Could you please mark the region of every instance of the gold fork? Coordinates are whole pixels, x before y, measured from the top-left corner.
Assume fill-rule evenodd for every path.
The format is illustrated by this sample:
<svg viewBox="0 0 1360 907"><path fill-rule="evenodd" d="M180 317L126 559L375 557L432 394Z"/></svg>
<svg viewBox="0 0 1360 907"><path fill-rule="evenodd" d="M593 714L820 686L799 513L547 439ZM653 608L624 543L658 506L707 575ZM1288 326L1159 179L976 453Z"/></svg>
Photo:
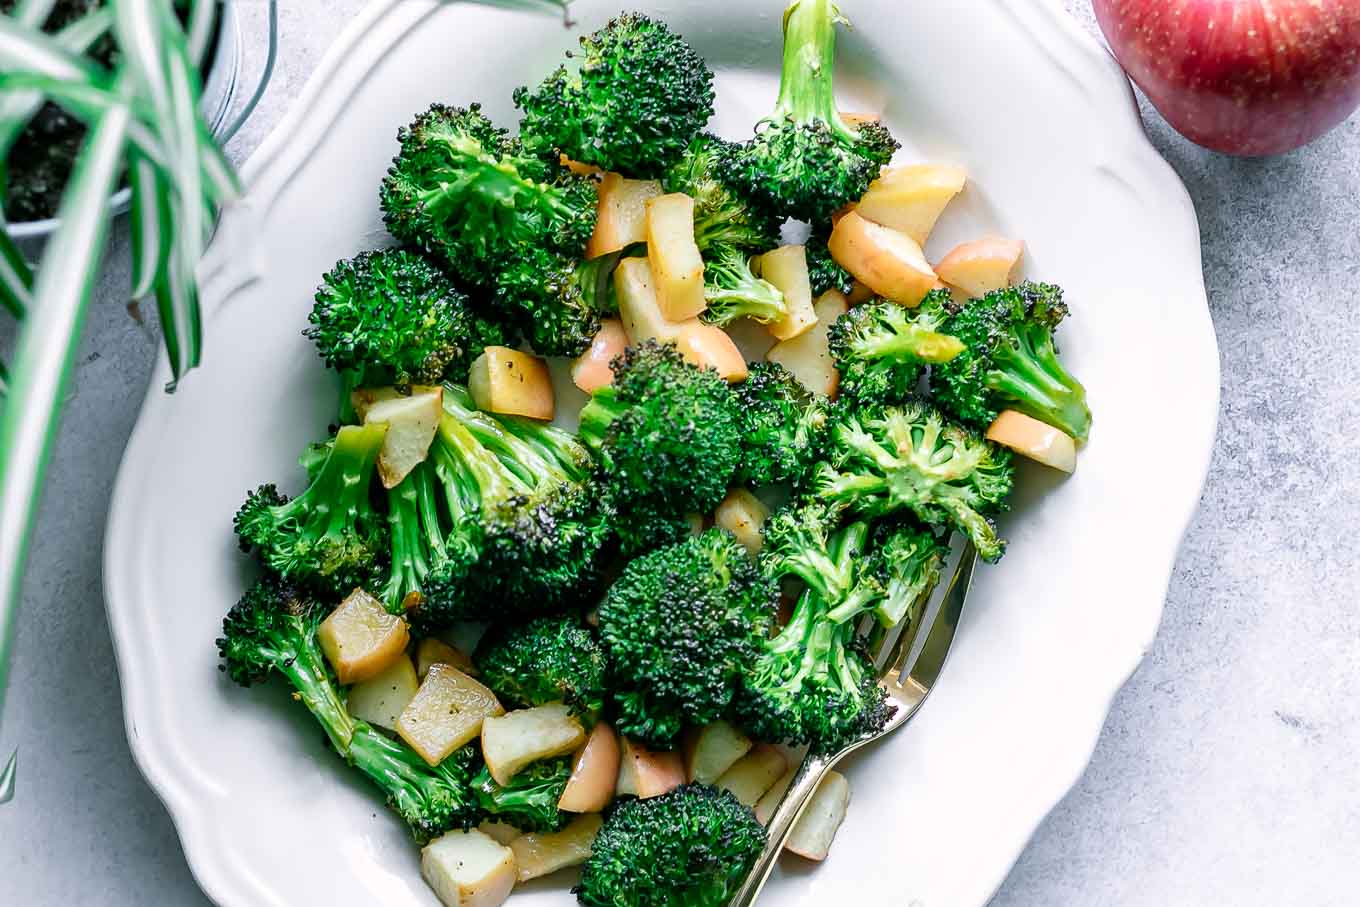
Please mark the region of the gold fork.
<svg viewBox="0 0 1360 907"><path fill-rule="evenodd" d="M810 753L805 757L767 827L767 843L730 903L730 907L751 907L762 890L793 827L827 773L847 755L905 725L917 711L938 680L953 641L976 564L976 552L971 544L965 547L918 655L908 664L917 641L927 624L923 618L905 629L887 651L886 661L881 650L874 662L885 661L878 680L896 706L895 714L882 729L866 735L831 755Z"/></svg>

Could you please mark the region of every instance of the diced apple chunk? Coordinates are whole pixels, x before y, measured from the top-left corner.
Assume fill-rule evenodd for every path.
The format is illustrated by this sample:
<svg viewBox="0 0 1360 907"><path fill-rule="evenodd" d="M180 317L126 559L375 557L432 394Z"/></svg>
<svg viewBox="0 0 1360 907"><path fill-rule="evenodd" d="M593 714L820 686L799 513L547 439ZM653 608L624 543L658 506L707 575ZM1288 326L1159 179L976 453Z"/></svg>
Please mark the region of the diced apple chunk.
<svg viewBox="0 0 1360 907"><path fill-rule="evenodd" d="M423 680L433 664L447 664L469 675L475 676L477 672L470 658L465 654L442 640L432 637L426 637L419 641L416 648L417 675Z"/></svg>
<svg viewBox="0 0 1360 907"><path fill-rule="evenodd" d="M826 858L837 831L844 820L847 811L850 795L848 780L838 772L832 771L827 774L795 823L784 848L809 860L821 861Z"/></svg>
<svg viewBox="0 0 1360 907"><path fill-rule="evenodd" d="M623 259L616 268L614 276L615 288L622 324L631 345L639 345L648 340L673 341L680 327L663 315L657 296L655 284L650 263L646 258L631 257Z"/></svg>
<svg viewBox="0 0 1360 907"><path fill-rule="evenodd" d="M595 228L586 248L586 257L590 259L621 250L634 243L646 241L647 201L662 194L661 184L657 181L628 179L617 173L610 172L603 175L598 188L598 214Z"/></svg>
<svg viewBox="0 0 1360 907"><path fill-rule="evenodd" d="M649 199L646 203L646 239L661 312L671 322L681 322L697 316L707 308L704 290L704 264L694 236L694 203L692 198L681 193L673 193Z"/></svg>
<svg viewBox="0 0 1360 907"><path fill-rule="evenodd" d="M487 412L523 416L536 419L552 420L555 409L554 394L550 373L545 361L531 354L501 346L487 346L471 367L468 382L468 389L478 408Z"/></svg>
<svg viewBox="0 0 1360 907"><path fill-rule="evenodd" d="M388 612L380 601L361 589L355 589L322 623L318 632L318 639L341 684L351 684L376 676L399 657L403 657L410 636L405 620Z"/></svg>
<svg viewBox="0 0 1360 907"><path fill-rule="evenodd" d="M643 745L624 737L619 774L616 790L617 795L631 795L644 799L659 796L685 783L686 775L681 752L652 751Z"/></svg>
<svg viewBox="0 0 1360 907"><path fill-rule="evenodd" d="M409 658L404 656L395 660L382 672L364 681L354 684L349 691L347 703L348 710L353 716L376 726L395 731L398 718L418 690L418 682L415 667Z"/></svg>
<svg viewBox="0 0 1360 907"><path fill-rule="evenodd" d="M478 830L490 837L498 843L509 846L511 842L525 833L506 822L498 820L483 820L478 825Z"/></svg>
<svg viewBox="0 0 1360 907"><path fill-rule="evenodd" d="M1073 438L1060 430L1029 416L1013 410L1005 410L999 414L986 433L987 439L1010 449L1032 460L1069 474L1074 472L1076 464L1076 445Z"/></svg>
<svg viewBox="0 0 1360 907"><path fill-rule="evenodd" d="M679 326L674 339L678 351L690 362L700 368L711 368L728 382L737 383L745 380L749 373L745 358L733 340L720 328L695 318Z"/></svg>
<svg viewBox="0 0 1360 907"><path fill-rule="evenodd" d="M788 761L783 752L771 745L762 743L757 745L717 779L714 786L731 791L742 804L753 807L784 773L788 767Z"/></svg>
<svg viewBox="0 0 1360 907"><path fill-rule="evenodd" d="M725 720L717 720L701 728L691 728L686 734L682 748L685 755L688 781L706 784L712 784L753 748L754 742L737 728Z"/></svg>
<svg viewBox="0 0 1360 907"><path fill-rule="evenodd" d="M482 832L475 830L458 830L447 833L424 847L421 854L422 875L445 907L499 907L509 896L517 879L514 852Z"/></svg>
<svg viewBox="0 0 1360 907"><path fill-rule="evenodd" d="M485 720L481 730L481 742L483 757L493 778L498 784L507 785L524 766L536 761L571 753L586 741L586 734L580 722L565 704L554 703L532 708L513 711Z"/></svg>
<svg viewBox="0 0 1360 907"><path fill-rule="evenodd" d="M416 694L397 720L397 733L431 765L435 765L480 734L485 720L504 714L504 709L490 690L466 674L447 664L433 664Z"/></svg>
<svg viewBox="0 0 1360 907"><path fill-rule="evenodd" d="M805 247L800 245L781 247L766 253L758 258L758 266L762 277L777 288L783 294L788 311L785 317L768 325L766 330L778 340L787 340L804 334L818 322L813 306L810 278L807 264Z"/></svg>
<svg viewBox="0 0 1360 907"><path fill-rule="evenodd" d="M559 810L577 813L599 812L612 801L618 779L621 753L618 738L611 726L602 721L595 724L585 744L574 756L571 774L558 803Z"/></svg>
<svg viewBox="0 0 1360 907"><path fill-rule="evenodd" d="M746 488L737 488L731 490L715 511L715 525L732 533L753 557L757 555L763 546L763 527L770 514L768 507Z"/></svg>
<svg viewBox="0 0 1360 907"><path fill-rule="evenodd" d="M382 399L372 399L370 391L358 390L351 396L357 412L359 404L355 397L363 401L363 414L363 424L388 423L388 430L378 457L377 466L384 487L391 490L416 466L424 461L443 414L441 387L413 387L410 396L396 395Z"/></svg>
<svg viewBox="0 0 1360 907"><path fill-rule="evenodd" d="M574 360L571 367L572 380L577 387L588 394L602 387L612 384L613 374L610 364L617 357L625 352L628 346L628 338L621 321L614 319L604 319L589 348Z"/></svg>
<svg viewBox="0 0 1360 907"><path fill-rule="evenodd" d="M868 220L856 211L848 214L837 223L828 241L828 247L835 261L881 296L910 307L918 305L927 293L937 285L938 279L917 242L909 235Z"/></svg>
<svg viewBox="0 0 1360 907"><path fill-rule="evenodd" d="M755 805L754 812L757 819L762 825L768 825L775 812L781 803L798 770L798 765L791 765L776 782L760 799Z"/></svg>
<svg viewBox="0 0 1360 907"><path fill-rule="evenodd" d="M515 855L519 882L523 882L552 873L562 868L583 864L590 856L593 842L602 825L602 818L596 814L577 816L562 830L552 833L532 833L523 835L511 842L510 846Z"/></svg>
<svg viewBox="0 0 1360 907"><path fill-rule="evenodd" d="M918 164L886 168L855 207L864 218L905 233L919 245L924 245L941 213L949 203L964 187L967 176L965 168L952 165Z"/></svg>
<svg viewBox="0 0 1360 907"><path fill-rule="evenodd" d="M1013 271L1023 255L1024 242L1000 238L990 238L963 243L944 255L934 269L941 280L974 298L1011 285Z"/></svg>
<svg viewBox="0 0 1360 907"><path fill-rule="evenodd" d="M843 294L832 289L820 297L814 308L818 321L813 329L795 338L776 344L766 356L768 361L783 364L809 391L833 397L839 388L840 377L829 349L829 333L831 325L850 309Z"/></svg>

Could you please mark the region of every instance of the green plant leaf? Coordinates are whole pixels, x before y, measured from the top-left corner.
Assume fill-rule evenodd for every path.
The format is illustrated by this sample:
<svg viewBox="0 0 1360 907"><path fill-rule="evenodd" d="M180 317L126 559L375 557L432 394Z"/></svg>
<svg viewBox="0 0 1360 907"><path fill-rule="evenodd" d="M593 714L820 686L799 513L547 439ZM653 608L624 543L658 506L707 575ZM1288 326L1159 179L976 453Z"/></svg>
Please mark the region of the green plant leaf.
<svg viewBox="0 0 1360 907"><path fill-rule="evenodd" d="M71 372L81 328L99 269L109 226L107 203L123 165L126 136L132 113L126 105L110 108L92 127L79 154L58 212L60 224L48 243L33 291L34 303L19 333L10 388L0 411L0 702L1 706L28 541L62 401Z"/></svg>
<svg viewBox="0 0 1360 907"><path fill-rule="evenodd" d="M129 166L129 177L132 195L130 214L132 271L132 299L138 299L151 295L155 290L156 284L166 278L166 266L173 240L173 224L171 210L171 191L156 165L144 157L135 154Z"/></svg>

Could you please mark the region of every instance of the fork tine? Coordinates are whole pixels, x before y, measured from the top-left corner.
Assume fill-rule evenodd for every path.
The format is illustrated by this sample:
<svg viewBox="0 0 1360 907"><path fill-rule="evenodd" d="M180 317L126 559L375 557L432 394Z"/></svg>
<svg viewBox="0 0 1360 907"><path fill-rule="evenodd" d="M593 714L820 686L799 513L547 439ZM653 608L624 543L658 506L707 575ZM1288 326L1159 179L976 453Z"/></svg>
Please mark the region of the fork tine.
<svg viewBox="0 0 1360 907"><path fill-rule="evenodd" d="M906 672L905 659L909 650L903 654L893 669L896 673L895 683L901 687L909 681L914 685L928 691L939 677L949 652L969 590L977 560L975 548L969 543L962 552L959 563L952 577L947 591L928 633L919 655L911 666L910 673Z"/></svg>

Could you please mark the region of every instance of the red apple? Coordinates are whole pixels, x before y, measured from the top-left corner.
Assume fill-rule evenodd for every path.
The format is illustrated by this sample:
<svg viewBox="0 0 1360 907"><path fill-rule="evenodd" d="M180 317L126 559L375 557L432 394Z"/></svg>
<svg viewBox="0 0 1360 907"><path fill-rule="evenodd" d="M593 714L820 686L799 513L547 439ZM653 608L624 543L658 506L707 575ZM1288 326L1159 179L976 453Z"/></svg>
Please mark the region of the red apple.
<svg viewBox="0 0 1360 907"><path fill-rule="evenodd" d="M1360 103L1360 0L1092 0L1096 17L1117 59L1158 110L1183 135L1204 147L1237 155L1256 156L1283 153L1306 144L1342 122Z"/></svg>

